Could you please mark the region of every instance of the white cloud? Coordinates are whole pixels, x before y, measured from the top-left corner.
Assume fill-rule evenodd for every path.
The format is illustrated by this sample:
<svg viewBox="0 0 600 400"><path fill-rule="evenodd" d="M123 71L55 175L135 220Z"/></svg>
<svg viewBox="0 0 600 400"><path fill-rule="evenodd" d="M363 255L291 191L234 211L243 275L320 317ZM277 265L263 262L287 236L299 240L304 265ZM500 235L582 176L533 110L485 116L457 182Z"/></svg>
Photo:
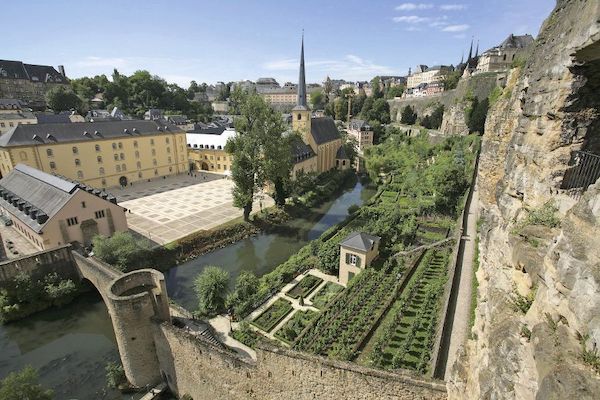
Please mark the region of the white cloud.
<svg viewBox="0 0 600 400"><path fill-rule="evenodd" d="M316 75L324 77L327 75L342 76L346 79L367 80L377 75L391 75L397 73L393 68L385 65L380 65L353 54L349 54L340 59L318 60L310 61L306 63L307 72L314 76ZM262 64L263 68L268 71L282 72L287 71L294 72L298 70L299 66L299 59L280 59L266 62ZM282 82L288 80L294 80L285 74Z"/></svg>
<svg viewBox="0 0 600 400"><path fill-rule="evenodd" d="M409 15L411 16L401 16L395 17L394 16L393 21L399 23L401 22L411 24L418 24L422 23L429 22L431 19L427 17L422 17L414 15Z"/></svg>
<svg viewBox="0 0 600 400"><path fill-rule="evenodd" d="M431 9L434 7L433 4L425 3L403 3L401 4L395 8L398 11L405 11L420 10Z"/></svg>
<svg viewBox="0 0 600 400"><path fill-rule="evenodd" d="M456 11L463 10L467 8L466 5L462 4L448 4L446 5L440 5L439 9L446 11Z"/></svg>
<svg viewBox="0 0 600 400"><path fill-rule="evenodd" d="M458 25L449 25L443 28L442 31L445 32L463 32L469 29L470 26L467 24L460 24Z"/></svg>

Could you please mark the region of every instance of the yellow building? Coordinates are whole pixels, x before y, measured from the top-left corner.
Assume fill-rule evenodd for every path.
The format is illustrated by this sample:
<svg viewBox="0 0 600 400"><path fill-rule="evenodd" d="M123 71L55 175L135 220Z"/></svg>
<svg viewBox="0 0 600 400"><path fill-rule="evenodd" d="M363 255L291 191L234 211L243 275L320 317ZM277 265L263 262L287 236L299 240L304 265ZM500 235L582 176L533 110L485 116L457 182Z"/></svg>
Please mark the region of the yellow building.
<svg viewBox="0 0 600 400"><path fill-rule="evenodd" d="M16 164L21 163L52 174L61 175L94 187L102 188L127 185L132 182L187 172L187 156L185 132L176 126L160 121L129 120L121 121L28 125L19 125L0 137L0 173L4 176L13 169Z"/></svg>
<svg viewBox="0 0 600 400"><path fill-rule="evenodd" d="M12 128L22 124L37 124L37 117L30 111L25 111L22 109L20 101L11 99L0 99L0 135L5 133L12 129Z"/></svg>
<svg viewBox="0 0 600 400"><path fill-rule="evenodd" d="M372 261L379 255L379 249L380 237L358 232L354 232L344 239L340 244L339 282L345 287L353 277L361 272L366 268L371 265Z"/></svg>
<svg viewBox="0 0 600 400"><path fill-rule="evenodd" d="M299 79L297 97L297 103L292 112L292 129L301 135L304 143L311 148L312 152L316 155L316 172L320 173L328 171L334 168L346 169L350 168L351 164L345 153L342 143L342 139L332 118L328 117L322 117L318 118L312 117L310 108L307 103L307 93L305 79L304 47L302 39Z"/></svg>
<svg viewBox="0 0 600 400"><path fill-rule="evenodd" d="M206 171L226 174L230 174L233 157L224 150L227 140L236 134L233 129L227 129L221 127L217 128L210 128L195 132L187 132L186 139L188 150L188 155L189 161L194 170Z"/></svg>
<svg viewBox="0 0 600 400"><path fill-rule="evenodd" d="M76 182L71 182L19 163L7 176L0 180L0 212L11 219L16 230L38 249L44 250L70 243L77 242L86 246L90 244L93 237L98 234L109 236L118 231L127 231L127 223L124 209L117 205L116 198L104 192Z"/></svg>

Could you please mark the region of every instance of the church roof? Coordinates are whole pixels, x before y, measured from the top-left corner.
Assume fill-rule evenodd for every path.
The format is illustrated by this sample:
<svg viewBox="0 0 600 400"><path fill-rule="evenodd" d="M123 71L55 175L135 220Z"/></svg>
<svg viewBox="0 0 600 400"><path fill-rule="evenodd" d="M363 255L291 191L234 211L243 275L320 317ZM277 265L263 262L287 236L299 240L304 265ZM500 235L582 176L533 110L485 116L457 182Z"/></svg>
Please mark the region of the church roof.
<svg viewBox="0 0 600 400"><path fill-rule="evenodd" d="M340 135L335 124L334 120L330 117L322 117L318 118L311 118L311 133L316 144L318 145L329 142L333 141L340 138Z"/></svg>
<svg viewBox="0 0 600 400"><path fill-rule="evenodd" d="M362 251L370 251L376 243L380 241L380 237L360 232L353 232L340 243L340 245L346 247L357 250Z"/></svg>
<svg viewBox="0 0 600 400"><path fill-rule="evenodd" d="M292 151L293 162L298 163L315 156L315 154L311 147L303 142L301 138L295 137L292 141L291 145Z"/></svg>
<svg viewBox="0 0 600 400"><path fill-rule="evenodd" d="M344 160L345 159L349 159L345 150L344 146L340 146L337 151L336 155L336 159Z"/></svg>

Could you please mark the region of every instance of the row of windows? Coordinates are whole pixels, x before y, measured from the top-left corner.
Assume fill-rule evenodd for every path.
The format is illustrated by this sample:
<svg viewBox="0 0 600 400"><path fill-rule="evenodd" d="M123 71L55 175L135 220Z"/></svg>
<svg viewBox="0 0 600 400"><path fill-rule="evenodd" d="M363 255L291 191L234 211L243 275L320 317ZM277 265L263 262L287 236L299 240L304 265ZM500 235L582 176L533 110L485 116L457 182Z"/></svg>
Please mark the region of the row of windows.
<svg viewBox="0 0 600 400"><path fill-rule="evenodd" d="M117 163L116 168L117 172L121 172L121 170L126 171L126 164L122 164L120 167ZM120 156L116 154L114 156L114 160L118 161L119 159L124 160L125 156L122 152ZM51 170L56 170L56 163L52 160L49 164ZM75 166L81 166L81 162L80 159L75 159ZM97 159L98 163L103 163L103 160L101 156L98 156ZM171 164L173 161L171 155L167 159L168 164ZM99 169L100 174L103 175L105 170L102 166ZM141 169L141 162L138 160L136 164L138 169ZM78 177L83 179L83 173L80 171L78 171ZM157 164L157 160L153 158L153 165L156 166ZM181 155L179 160L183 161L185 156Z"/></svg>
<svg viewBox="0 0 600 400"><path fill-rule="evenodd" d="M17 125L26 124L30 124L30 122L17 122ZM3 122L0 122L0 127L4 128L7 125ZM13 122L9 122L9 127L13 127L15 126Z"/></svg>
<svg viewBox="0 0 600 400"><path fill-rule="evenodd" d="M13 226L17 228L21 233L30 239L30 241L34 242L40 248L42 248L43 247L40 241L29 232L29 230L25 229L19 224L14 224Z"/></svg>
<svg viewBox="0 0 600 400"><path fill-rule="evenodd" d="M48 148L50 149L46 149L46 153L48 157L53 157L54 154L52 149ZM73 154L79 154L78 146L73 146L72 149ZM100 145L95 145L96 153L101 151ZM21 158L25 157L24 160L26 160L26 154L23 152L21 152ZM114 142L112 148L116 151L117 147L116 144ZM171 147L166 148L167 153L171 153ZM122 145L119 141L117 148L122 149ZM152 155L156 155L156 150L152 148ZM134 141L134 147L138 148L137 141ZM139 153L137 150L135 153L137 158L139 158ZM155 144L152 138L151 140L151 144ZM183 151L183 149L180 145L180 151ZM121 157L123 157L123 153L121 153Z"/></svg>
<svg viewBox="0 0 600 400"><path fill-rule="evenodd" d="M212 155L211 156L205 155L204 154L204 159L207 160L212 160L214 159ZM216 156L216 160L219 161L221 160L221 158L220 156ZM223 161L227 161L227 157L223 156ZM229 159L229 161L233 161L233 157L230 156Z"/></svg>
<svg viewBox="0 0 600 400"><path fill-rule="evenodd" d="M103 178L101 180L101 185L104 187L106 187L107 183L107 179ZM139 179L143 178L143 174L140 170L137 175ZM157 169L155 169L154 172L154 176L158 176L159 174ZM173 169L172 167L169 167L169 171L170 173L174 170Z"/></svg>

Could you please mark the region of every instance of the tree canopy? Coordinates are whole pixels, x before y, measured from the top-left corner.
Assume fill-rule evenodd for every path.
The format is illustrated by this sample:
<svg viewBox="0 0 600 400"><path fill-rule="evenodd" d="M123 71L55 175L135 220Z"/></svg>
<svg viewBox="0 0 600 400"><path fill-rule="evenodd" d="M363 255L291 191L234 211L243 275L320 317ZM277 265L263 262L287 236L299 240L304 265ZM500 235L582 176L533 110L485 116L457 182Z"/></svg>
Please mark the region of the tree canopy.
<svg viewBox="0 0 600 400"><path fill-rule="evenodd" d="M63 85L60 85L49 90L46 95L46 101L48 105L52 110L56 112L76 110L80 110L82 105L82 101L75 92L67 88Z"/></svg>
<svg viewBox="0 0 600 400"><path fill-rule="evenodd" d="M0 399L5 400L51 400L54 398L52 390L45 389L40 385L38 383L38 376L37 371L30 366L28 366L18 372L12 372L0 381Z"/></svg>
<svg viewBox="0 0 600 400"><path fill-rule="evenodd" d="M198 300L198 309L201 314L209 316L213 316L221 312L225 311L225 301L228 291L229 273L219 267L213 266L208 266L195 278L194 287Z"/></svg>
<svg viewBox="0 0 600 400"><path fill-rule="evenodd" d="M401 123L411 125L415 124L417 119L417 114L414 109L410 105L406 105L403 109L401 113Z"/></svg>

